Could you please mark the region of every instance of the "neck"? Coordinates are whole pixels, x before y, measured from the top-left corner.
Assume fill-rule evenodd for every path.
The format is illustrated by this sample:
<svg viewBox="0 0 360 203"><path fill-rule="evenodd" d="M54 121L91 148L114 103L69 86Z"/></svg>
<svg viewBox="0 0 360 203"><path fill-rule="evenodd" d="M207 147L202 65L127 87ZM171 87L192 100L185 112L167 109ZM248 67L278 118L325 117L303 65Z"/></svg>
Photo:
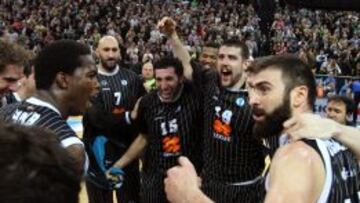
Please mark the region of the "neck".
<svg viewBox="0 0 360 203"><path fill-rule="evenodd" d="M117 64L112 70L110 70L106 68L104 68L104 66L100 63L98 67L98 72L102 74L109 75L111 75L117 72L119 68Z"/></svg>
<svg viewBox="0 0 360 203"><path fill-rule="evenodd" d="M66 103L63 96L61 96L61 92L49 90L37 90L34 95L36 97L39 99L51 104L52 105L57 109L58 109L61 114L62 118L67 119L69 115L68 109L66 105L65 105Z"/></svg>
<svg viewBox="0 0 360 203"><path fill-rule="evenodd" d="M231 87L227 88L228 89L232 91L237 91L242 89L245 83L246 77L245 79L245 74L242 74L240 79L239 79L237 83Z"/></svg>

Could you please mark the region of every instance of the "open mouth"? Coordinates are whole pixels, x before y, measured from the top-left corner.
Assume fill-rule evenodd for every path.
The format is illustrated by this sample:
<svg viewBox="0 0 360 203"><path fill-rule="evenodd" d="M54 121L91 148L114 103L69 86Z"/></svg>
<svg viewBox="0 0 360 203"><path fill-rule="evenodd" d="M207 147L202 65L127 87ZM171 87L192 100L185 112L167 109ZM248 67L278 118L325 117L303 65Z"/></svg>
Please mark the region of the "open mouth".
<svg viewBox="0 0 360 203"><path fill-rule="evenodd" d="M224 69L221 70L221 75L226 76L230 76L232 73L232 71Z"/></svg>

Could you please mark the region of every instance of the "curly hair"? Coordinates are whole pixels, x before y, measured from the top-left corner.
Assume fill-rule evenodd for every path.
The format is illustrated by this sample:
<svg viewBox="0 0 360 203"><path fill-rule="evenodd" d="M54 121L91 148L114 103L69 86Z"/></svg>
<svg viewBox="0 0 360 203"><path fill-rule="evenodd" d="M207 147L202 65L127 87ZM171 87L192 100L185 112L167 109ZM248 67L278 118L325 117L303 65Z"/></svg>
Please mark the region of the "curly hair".
<svg viewBox="0 0 360 203"><path fill-rule="evenodd" d="M23 65L25 64L27 60L29 60L31 56L30 51L28 51L24 48L16 44L14 44L4 40L0 40L0 73L4 71L7 65Z"/></svg>

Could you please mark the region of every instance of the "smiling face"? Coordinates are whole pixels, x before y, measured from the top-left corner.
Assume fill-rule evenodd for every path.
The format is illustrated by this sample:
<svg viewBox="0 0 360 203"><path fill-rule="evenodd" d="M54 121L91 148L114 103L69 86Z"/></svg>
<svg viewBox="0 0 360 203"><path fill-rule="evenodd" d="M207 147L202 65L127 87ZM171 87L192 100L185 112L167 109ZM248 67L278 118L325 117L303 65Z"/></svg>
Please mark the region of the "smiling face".
<svg viewBox="0 0 360 203"><path fill-rule="evenodd" d="M216 62L218 49L213 47L204 47L199 57L199 60L202 65L207 69L210 68L214 68L216 66Z"/></svg>
<svg viewBox="0 0 360 203"><path fill-rule="evenodd" d="M241 53L241 48L237 47L227 46L221 46L219 50L217 61L217 69L219 73L220 77L221 86L224 87L231 88L238 84L243 76L245 59L242 58Z"/></svg>
<svg viewBox="0 0 360 203"><path fill-rule="evenodd" d="M156 84L158 88L158 93L163 102L171 102L177 94L180 88L183 78L178 76L175 71L175 68L170 66L170 67L159 69L155 69L155 74Z"/></svg>

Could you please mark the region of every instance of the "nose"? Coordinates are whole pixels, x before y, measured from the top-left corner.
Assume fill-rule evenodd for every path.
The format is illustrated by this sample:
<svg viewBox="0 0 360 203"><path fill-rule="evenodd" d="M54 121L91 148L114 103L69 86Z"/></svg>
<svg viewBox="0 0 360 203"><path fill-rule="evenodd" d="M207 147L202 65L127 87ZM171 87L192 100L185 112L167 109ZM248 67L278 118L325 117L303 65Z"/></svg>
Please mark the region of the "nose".
<svg viewBox="0 0 360 203"><path fill-rule="evenodd" d="M17 91L19 88L21 84L17 81L12 82L8 83L7 88L7 90L9 90L13 92Z"/></svg>
<svg viewBox="0 0 360 203"><path fill-rule="evenodd" d="M109 57L110 58L114 58L116 54L114 51L109 51L108 55Z"/></svg>
<svg viewBox="0 0 360 203"><path fill-rule="evenodd" d="M249 91L249 103L251 106L258 105L259 103L259 98L257 94L256 95L255 91L249 88L248 93Z"/></svg>

